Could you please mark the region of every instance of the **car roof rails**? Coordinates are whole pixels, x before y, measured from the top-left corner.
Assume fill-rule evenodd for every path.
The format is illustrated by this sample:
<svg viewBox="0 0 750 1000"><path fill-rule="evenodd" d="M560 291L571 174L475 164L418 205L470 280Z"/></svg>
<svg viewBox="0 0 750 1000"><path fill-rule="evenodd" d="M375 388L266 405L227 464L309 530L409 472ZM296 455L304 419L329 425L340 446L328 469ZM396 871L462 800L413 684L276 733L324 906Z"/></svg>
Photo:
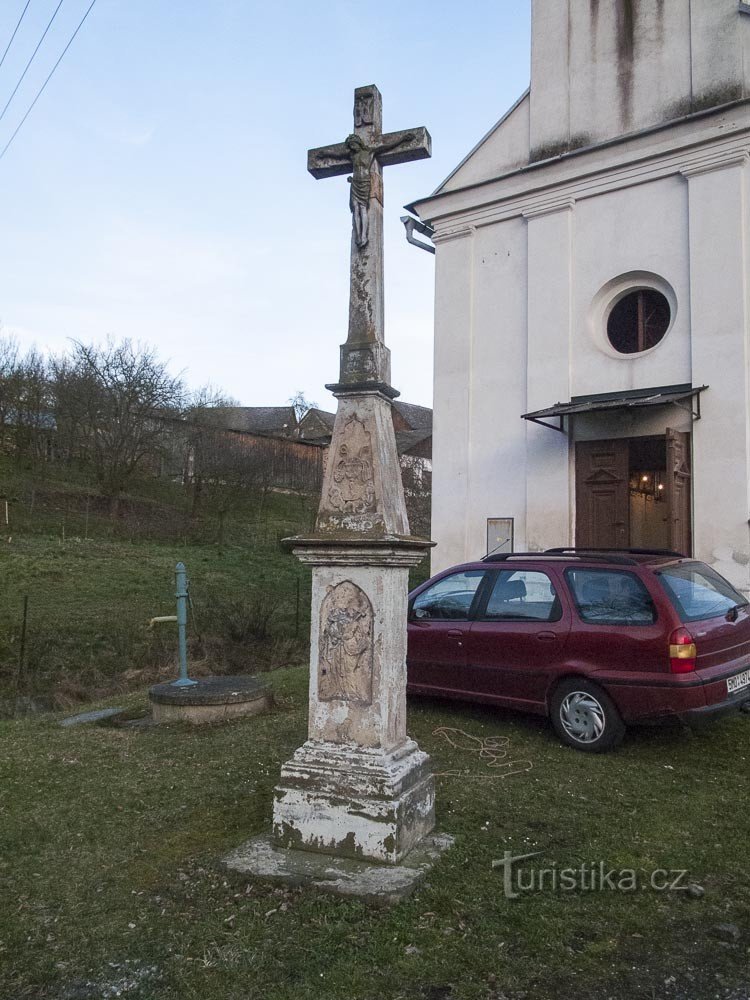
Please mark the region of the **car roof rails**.
<svg viewBox="0 0 750 1000"><path fill-rule="evenodd" d="M481 561L489 563L502 562L517 559L527 559L544 560L545 556L573 559L583 559L591 561L622 565L638 565L637 560L629 555L613 553L609 550L594 551L586 549L573 550L560 548L543 551L491 554L483 557Z"/></svg>
<svg viewBox="0 0 750 1000"><path fill-rule="evenodd" d="M584 553L594 553L592 554L604 553L632 555L649 555L670 557L677 558L689 558L685 554L670 549L629 547L609 549L603 548L570 546L566 547L551 548L544 551L549 554Z"/></svg>

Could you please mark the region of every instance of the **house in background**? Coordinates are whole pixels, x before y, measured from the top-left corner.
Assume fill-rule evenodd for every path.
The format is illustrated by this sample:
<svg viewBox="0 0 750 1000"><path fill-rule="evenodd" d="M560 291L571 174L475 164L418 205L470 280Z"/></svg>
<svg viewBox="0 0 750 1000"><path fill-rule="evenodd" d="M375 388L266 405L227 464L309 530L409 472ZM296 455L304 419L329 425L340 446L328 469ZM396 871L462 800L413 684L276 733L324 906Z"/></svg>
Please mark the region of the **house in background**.
<svg viewBox="0 0 750 1000"><path fill-rule="evenodd" d="M750 349L748 323L750 292L750 5L733 0L672 0L668 3L630 0L532 0L531 87L433 194L409 207L433 229L436 249L434 490L432 536L437 542L433 570L480 556L493 547L533 550L559 545L673 548L707 560L745 591L750 590Z"/></svg>
<svg viewBox="0 0 750 1000"><path fill-rule="evenodd" d="M275 437L294 438L298 436L298 423L294 406L270 407L239 407L214 407L214 412L220 415L224 428L234 431Z"/></svg>

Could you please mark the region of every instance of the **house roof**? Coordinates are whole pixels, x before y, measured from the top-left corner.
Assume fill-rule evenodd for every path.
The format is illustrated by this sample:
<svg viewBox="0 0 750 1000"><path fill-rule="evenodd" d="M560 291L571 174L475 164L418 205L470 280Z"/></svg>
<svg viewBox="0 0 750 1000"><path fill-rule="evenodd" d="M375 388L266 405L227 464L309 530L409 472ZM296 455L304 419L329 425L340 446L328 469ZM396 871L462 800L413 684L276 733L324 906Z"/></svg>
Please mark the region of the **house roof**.
<svg viewBox="0 0 750 1000"><path fill-rule="evenodd" d="M432 431L433 412L431 408L403 402L397 400L393 402L393 406L412 430L428 431Z"/></svg>
<svg viewBox="0 0 750 1000"><path fill-rule="evenodd" d="M217 409L225 422L225 427L230 430L276 436L288 436L297 428L297 421L295 412L292 406L283 407L221 407Z"/></svg>
<svg viewBox="0 0 750 1000"><path fill-rule="evenodd" d="M303 437L310 424L313 428L322 426L332 433L335 420L335 414L316 407L310 407L299 422L299 426Z"/></svg>
<svg viewBox="0 0 750 1000"><path fill-rule="evenodd" d="M399 455L409 454L418 451L431 453L431 448L432 428L428 429L405 431L397 431L395 435L396 439L397 451ZM424 445L428 447L419 447Z"/></svg>

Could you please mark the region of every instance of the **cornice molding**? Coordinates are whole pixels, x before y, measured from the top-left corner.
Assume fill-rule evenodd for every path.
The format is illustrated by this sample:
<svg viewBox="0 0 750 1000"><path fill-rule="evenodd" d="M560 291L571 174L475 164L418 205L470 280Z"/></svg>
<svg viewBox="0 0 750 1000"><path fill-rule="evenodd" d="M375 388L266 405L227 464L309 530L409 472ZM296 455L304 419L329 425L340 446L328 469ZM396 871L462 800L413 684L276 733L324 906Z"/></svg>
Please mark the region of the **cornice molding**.
<svg viewBox="0 0 750 1000"><path fill-rule="evenodd" d="M575 198L571 196L542 202L538 205L526 210L521 213L525 219L529 220L566 211L572 211L575 207Z"/></svg>
<svg viewBox="0 0 750 1000"><path fill-rule="evenodd" d="M431 240L437 245L455 240L473 236L476 231L477 226L469 224L470 225L456 226L443 229L434 233Z"/></svg>
<svg viewBox="0 0 750 1000"><path fill-rule="evenodd" d="M443 217L433 216L432 223L435 228L434 242L457 235L466 235L475 229L517 217L532 218L552 212L568 210L578 202L603 194L671 177L689 177L708 171L724 169L746 163L750 157L750 125L740 132L686 149L647 155L631 162L593 170L584 175L549 183L543 190L527 193L521 191L504 197L500 196L482 205L447 212Z"/></svg>
<svg viewBox="0 0 750 1000"><path fill-rule="evenodd" d="M684 168L680 172L684 177L688 178L737 166L743 167L750 158L750 149L739 149L734 155L728 154L717 156L706 156L703 161L698 161Z"/></svg>

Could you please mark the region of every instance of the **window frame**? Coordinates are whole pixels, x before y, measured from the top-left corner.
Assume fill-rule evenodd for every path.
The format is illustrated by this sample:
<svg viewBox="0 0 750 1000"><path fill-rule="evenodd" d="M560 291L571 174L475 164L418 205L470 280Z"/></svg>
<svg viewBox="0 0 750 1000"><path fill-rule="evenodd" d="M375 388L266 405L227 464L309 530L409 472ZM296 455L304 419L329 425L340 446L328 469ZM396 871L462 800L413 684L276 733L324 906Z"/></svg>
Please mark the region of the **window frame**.
<svg viewBox="0 0 750 1000"><path fill-rule="evenodd" d="M565 610L559 580L546 568L542 569L537 567L513 566L513 568L507 567L497 567L488 575L492 578L485 586L485 593L481 602L474 610L475 615L473 620L484 623L495 624L526 624L539 626L547 624L557 624L564 618ZM502 573L516 573L514 572L537 573L546 577L555 592L555 597L550 607L558 606L559 614L556 618L540 619L526 617L512 618L487 617L487 608L496 584Z"/></svg>
<svg viewBox="0 0 750 1000"><path fill-rule="evenodd" d="M488 568L480 569L458 570L444 574L440 579L431 582L431 586L427 586L409 600L407 619L408 623L418 623L422 624L433 623L443 623L473 621L476 616L476 612L480 602L484 599L484 592L487 587L487 581L493 574ZM417 600L435 586L452 577L468 573L481 573L482 577L477 587L466 618L449 619L445 618L416 618L414 607Z"/></svg>
<svg viewBox="0 0 750 1000"><path fill-rule="evenodd" d="M642 354L652 350L661 344L671 327L673 318L671 305L666 295L659 289L647 286L629 289L613 303L607 313L606 319L605 332L608 341L613 350L619 355L629 357ZM632 297L636 298L636 313L635 348L631 351L622 350L618 348L612 338L610 327L614 314ZM663 330L655 341L650 344L646 343L646 329L647 321L645 316L644 295L660 296L667 311L667 318ZM629 330L627 336L632 335Z"/></svg>
<svg viewBox="0 0 750 1000"><path fill-rule="evenodd" d="M584 625L599 628L651 628L659 622L661 615L659 605L652 594L641 576L629 569L618 567L569 566L564 569L563 574L566 586L569 592L575 613L579 622ZM583 572L597 574L615 574L621 576L628 576L637 580L649 599L653 608L654 615L652 620L648 622L618 621L592 621L584 618L570 574L577 572Z"/></svg>

